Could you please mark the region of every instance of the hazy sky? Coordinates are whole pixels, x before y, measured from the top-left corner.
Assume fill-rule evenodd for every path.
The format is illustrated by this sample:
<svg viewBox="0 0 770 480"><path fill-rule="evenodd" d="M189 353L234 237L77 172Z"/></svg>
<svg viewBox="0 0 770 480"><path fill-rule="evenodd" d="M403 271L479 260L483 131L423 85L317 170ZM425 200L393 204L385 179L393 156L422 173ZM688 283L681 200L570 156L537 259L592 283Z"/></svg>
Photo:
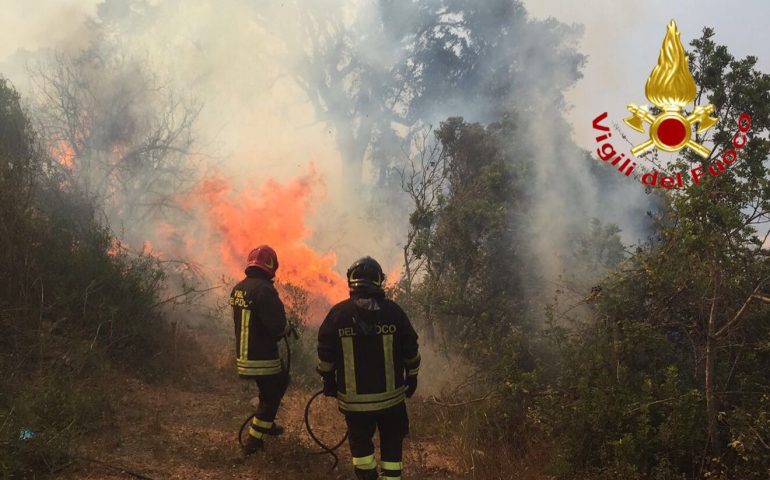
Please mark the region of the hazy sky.
<svg viewBox="0 0 770 480"><path fill-rule="evenodd" d="M19 48L34 50L38 48L54 46L71 37L74 32L79 29L82 22L86 15L94 14L99 0L2 0L0 11L0 59L5 59Z"/></svg>
<svg viewBox="0 0 770 480"><path fill-rule="evenodd" d="M564 0L524 0L525 5L532 16L542 18L552 16L564 22L582 24L586 28L580 49L589 56L583 78L569 94L568 99L574 106L568 117L575 131L575 141L587 148L592 147L591 120L597 114L607 110L612 118L618 119L624 115L626 103L645 103L644 83L656 60L667 22L672 18L676 20L685 43L699 34L704 25L716 28L716 41L727 45L737 56L752 54L758 56L761 70L770 71L770 2L766 0L745 0L737 3L720 0L591 0L584 1ZM94 13L99 0L2 0L0 14L0 66L19 49L33 50L75 40L83 18ZM14 72L4 72L13 77Z"/></svg>
<svg viewBox="0 0 770 480"><path fill-rule="evenodd" d="M595 147L590 121L598 114L607 111L617 122L626 115L625 105L629 103L648 104L644 94L644 84L656 62L667 24L672 18L677 22L686 51L690 40L698 36L704 26L714 27L716 34L716 43L725 44L736 57L753 55L758 57L760 70L770 72L770 0L749 0L738 2L719 0L590 0L584 1L562 0L524 0L527 9L532 16L542 18L552 16L564 22L583 24L585 30L580 50L589 56L583 78L566 97L574 107L568 116L574 130L576 143L586 148Z"/></svg>
<svg viewBox="0 0 770 480"><path fill-rule="evenodd" d="M269 50L269 43L249 19L256 7L267 15L280 14L282 2L269 2L273 10L260 0L210 0L168 1L150 0L165 7L158 10L164 19L144 37L132 38L132 42L143 41L165 53L156 53L156 62L167 70L159 72L164 79L169 73L187 81L184 86L203 98L205 106L198 128L207 133L215 152L236 171L252 171L258 162L259 171L283 179L305 172L309 161L317 162L329 192L335 192L334 172L340 169L339 156L331 130L313 122L314 113L300 88L285 80L273 85L275 75L266 59L259 56L260 50ZM759 57L759 68L770 72L770 0L747 0L735 4L722 0L523 0L532 18L554 17L563 22L584 25L584 33L579 49L589 57L583 71L584 77L566 95L573 108L567 113L577 145L595 150L591 121L597 115L608 110L611 121L620 122L627 114L625 107L629 103L645 104L644 84L656 61L669 19L676 19L685 47L706 25L716 29L716 42L727 45L732 53L740 57L750 54ZM81 45L89 36L82 21L95 14L100 0L0 0L0 74L9 77L23 93L28 89L23 52L53 47L63 48ZM348 251L340 256L342 266L364 252L339 244L354 231L367 232L371 230L336 227L360 222L360 212L343 212L329 220L335 229L320 229L313 241L323 250ZM374 230L364 243L375 256L389 257L400 238L396 229L395 239ZM547 138L567 132L546 132ZM302 141L297 142L297 131L302 132ZM396 264L397 256L385 264ZM362 5L375 0L359 0Z"/></svg>

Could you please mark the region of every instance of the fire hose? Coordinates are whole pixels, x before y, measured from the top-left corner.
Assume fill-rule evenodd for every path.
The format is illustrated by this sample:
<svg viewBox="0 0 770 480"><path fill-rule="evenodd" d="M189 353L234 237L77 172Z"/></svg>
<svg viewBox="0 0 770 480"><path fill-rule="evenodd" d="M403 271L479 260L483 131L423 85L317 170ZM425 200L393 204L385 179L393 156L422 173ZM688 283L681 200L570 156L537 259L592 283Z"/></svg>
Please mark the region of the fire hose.
<svg viewBox="0 0 770 480"><path fill-rule="evenodd" d="M309 400L305 408L304 417L305 426L310 437L322 450L319 452L313 452L314 454L319 455L328 454L332 456L334 460L333 464L330 470L334 470L337 466L339 462L339 459L335 451L341 447L348 438L348 432L347 429L342 439L338 443L331 447L324 444L314 433L310 424L310 409L313 401L324 393L324 391L320 390L313 395Z"/></svg>
<svg viewBox="0 0 770 480"><path fill-rule="evenodd" d="M347 429L341 441L330 447L323 443L314 433L310 423L310 410L313 403L317 398L323 394L323 389L313 395L307 402L304 413L304 421L307 432L311 438L322 450L318 452L313 452L314 455L330 454L334 460L333 464L330 470L334 470L339 463L339 459L335 451L341 447L348 438L348 434ZM243 434L249 424L256 414L251 414L245 419L240 428L238 434L238 439L239 445L243 448ZM287 353L286 372L290 372L291 362L291 350L287 335L283 337ZM295 339L299 338L297 333L293 326L290 333Z"/></svg>

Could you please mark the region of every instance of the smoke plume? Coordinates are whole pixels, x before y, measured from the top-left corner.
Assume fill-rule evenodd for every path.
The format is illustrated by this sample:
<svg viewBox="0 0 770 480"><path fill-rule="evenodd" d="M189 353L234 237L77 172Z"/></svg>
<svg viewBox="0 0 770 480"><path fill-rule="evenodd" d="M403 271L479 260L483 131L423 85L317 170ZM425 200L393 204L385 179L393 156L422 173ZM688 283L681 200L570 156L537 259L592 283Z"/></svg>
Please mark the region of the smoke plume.
<svg viewBox="0 0 770 480"><path fill-rule="evenodd" d="M645 203L640 187L632 181L598 184L562 117L565 90L579 80L584 57L574 50L581 29L552 20L532 20L519 2L511 0L484 2L436 0L421 2L368 1L110 0L100 1L68 2L66 35L40 30L66 11L55 7L32 14L26 21L39 27L26 35L24 48L7 54L2 70L39 105L47 105L46 94L56 94L45 81L64 57L74 79L86 71L87 96L100 104L84 111L106 112L104 118L82 118L77 121L92 141L65 131L53 132L62 164L80 169L92 188L95 174L101 182L94 193L113 202L107 210L108 220L133 247L148 239L157 251L173 257L191 255L210 279L238 276L249 249L264 242L276 245L281 263L278 276L334 301L345 295L342 272L357 256L372 255L390 272L397 268L410 208L391 172L403 161L403 148L416 133L453 115L487 124L512 111L531 142L520 148L534 159L531 182L535 198L535 235L530 241L546 280L557 277L570 250L566 232L570 225L598 218L615 222L639 236L638 206ZM132 152L130 146L145 145L166 133L164 153ZM96 141L95 129L107 129Z"/></svg>

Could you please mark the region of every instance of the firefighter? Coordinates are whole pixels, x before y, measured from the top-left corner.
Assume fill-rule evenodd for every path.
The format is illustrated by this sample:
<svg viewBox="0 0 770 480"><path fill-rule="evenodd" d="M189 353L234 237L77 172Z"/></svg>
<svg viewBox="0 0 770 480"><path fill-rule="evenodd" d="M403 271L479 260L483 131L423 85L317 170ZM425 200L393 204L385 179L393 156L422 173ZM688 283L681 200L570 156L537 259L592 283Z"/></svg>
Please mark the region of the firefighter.
<svg viewBox="0 0 770 480"><path fill-rule="evenodd" d="M276 253L269 245L260 245L249 253L245 271L246 277L233 288L230 297L230 303L232 307L236 342L237 371L240 377L246 379L255 379L259 393L259 404L249 427L247 439L244 443L243 450L244 454L249 455L264 448L264 435L278 436L285 430L274 422L275 418L289 382L289 373L285 368L279 356L277 343L291 331L291 325L287 322L284 307L272 282L279 264Z"/></svg>
<svg viewBox="0 0 770 480"><path fill-rule="evenodd" d="M353 263L346 273L351 297L332 307L320 328L318 338L318 373L322 376L325 396L336 396L340 411L344 414L349 434L349 444L356 476L361 480L378 479L372 436L378 428L380 437L380 457L383 480L396 480L401 478L402 460L402 441L410 430L405 401L415 393L420 362L417 335L404 311L394 302L386 298L383 288L384 275L378 262L370 257L364 257Z"/></svg>

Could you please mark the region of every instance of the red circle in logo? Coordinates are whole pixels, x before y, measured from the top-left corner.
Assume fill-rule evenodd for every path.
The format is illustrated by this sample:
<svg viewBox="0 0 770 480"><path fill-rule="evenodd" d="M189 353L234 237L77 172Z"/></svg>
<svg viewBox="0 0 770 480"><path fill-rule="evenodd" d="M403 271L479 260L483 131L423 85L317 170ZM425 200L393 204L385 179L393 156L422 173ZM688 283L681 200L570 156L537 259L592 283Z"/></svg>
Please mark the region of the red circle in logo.
<svg viewBox="0 0 770 480"><path fill-rule="evenodd" d="M684 142L686 135L686 127L681 121L675 118L668 118L661 122L657 130L657 136L662 143L668 146L674 147L679 145Z"/></svg>

